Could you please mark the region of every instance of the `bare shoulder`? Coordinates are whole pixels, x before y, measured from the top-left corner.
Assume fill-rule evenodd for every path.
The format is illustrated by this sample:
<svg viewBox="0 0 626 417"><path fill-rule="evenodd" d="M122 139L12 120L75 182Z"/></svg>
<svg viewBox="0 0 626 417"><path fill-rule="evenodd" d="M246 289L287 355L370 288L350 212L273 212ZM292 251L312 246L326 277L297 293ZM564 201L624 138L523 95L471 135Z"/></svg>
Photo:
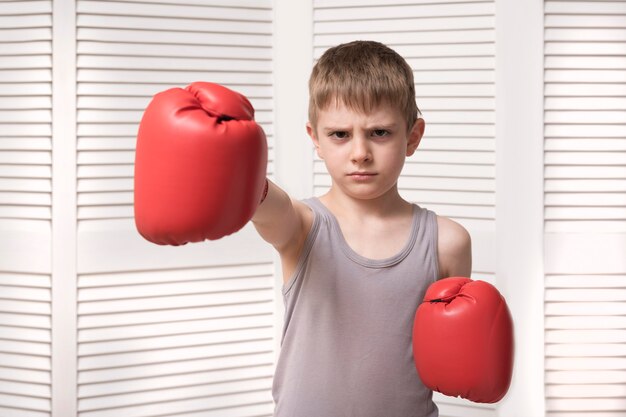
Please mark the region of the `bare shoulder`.
<svg viewBox="0 0 626 417"><path fill-rule="evenodd" d="M472 265L471 242L471 237L467 230L460 224L446 217L441 216L437 216L438 234L438 256L439 262L440 278L455 276L459 276L470 277Z"/></svg>
<svg viewBox="0 0 626 417"><path fill-rule="evenodd" d="M302 223L302 228L300 232L300 240L304 240L308 234L311 228L313 221L313 217L314 217L312 209L309 206L298 200L293 200L292 198L292 203L296 212Z"/></svg>
<svg viewBox="0 0 626 417"><path fill-rule="evenodd" d="M278 251L281 255L290 253L296 251L299 245L304 243L313 222L313 213L310 207L298 200L290 198L296 225L290 239L280 246L275 246Z"/></svg>

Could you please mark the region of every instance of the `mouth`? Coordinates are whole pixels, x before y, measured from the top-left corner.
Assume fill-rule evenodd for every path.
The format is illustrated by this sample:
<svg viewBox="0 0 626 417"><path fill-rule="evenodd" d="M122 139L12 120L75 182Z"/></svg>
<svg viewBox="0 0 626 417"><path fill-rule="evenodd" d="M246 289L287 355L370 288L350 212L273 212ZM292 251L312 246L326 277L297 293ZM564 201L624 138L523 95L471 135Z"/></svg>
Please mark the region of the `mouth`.
<svg viewBox="0 0 626 417"><path fill-rule="evenodd" d="M378 174L371 172L353 172L348 174L348 177L354 180L359 181L365 181L370 180L376 176Z"/></svg>
<svg viewBox="0 0 626 417"><path fill-rule="evenodd" d="M373 172L362 172L358 171L360 172L352 172L347 175L352 176L372 176L377 174Z"/></svg>

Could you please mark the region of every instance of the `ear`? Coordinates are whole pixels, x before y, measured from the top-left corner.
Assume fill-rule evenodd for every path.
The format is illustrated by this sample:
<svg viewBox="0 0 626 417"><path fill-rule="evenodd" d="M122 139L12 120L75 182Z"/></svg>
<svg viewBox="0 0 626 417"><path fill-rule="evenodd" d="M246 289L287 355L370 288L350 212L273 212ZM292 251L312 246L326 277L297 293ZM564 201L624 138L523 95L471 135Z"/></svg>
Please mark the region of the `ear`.
<svg viewBox="0 0 626 417"><path fill-rule="evenodd" d="M324 159L321 151L319 141L316 133L310 122L306 122L306 127L307 133L311 139L315 147L317 155L322 159Z"/></svg>
<svg viewBox="0 0 626 417"><path fill-rule="evenodd" d="M412 156L415 152L419 145L425 130L425 122L423 118L418 118L415 122L409 134L407 143L407 147L406 156Z"/></svg>

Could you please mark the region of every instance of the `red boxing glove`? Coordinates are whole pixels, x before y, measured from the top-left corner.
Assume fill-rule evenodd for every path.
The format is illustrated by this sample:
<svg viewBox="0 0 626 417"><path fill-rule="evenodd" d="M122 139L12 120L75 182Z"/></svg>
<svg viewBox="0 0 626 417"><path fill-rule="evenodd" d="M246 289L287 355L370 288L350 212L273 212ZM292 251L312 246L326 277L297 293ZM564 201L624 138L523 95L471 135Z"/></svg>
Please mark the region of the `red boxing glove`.
<svg viewBox="0 0 626 417"><path fill-rule="evenodd" d="M195 82L184 89L174 88L156 94L144 112L138 131L135 162L134 205L136 227L142 236L153 243L175 245L218 239L241 229L252 217L261 200L266 180L267 158L267 142L263 130L254 120L254 109L246 97L218 84Z"/></svg>
<svg viewBox="0 0 626 417"><path fill-rule="evenodd" d="M418 307L415 318L413 333L413 351L416 368L423 383L431 389L453 397L459 396L475 402L492 403L499 401L506 393L510 385L513 367L513 325L511 315L503 297L493 285L483 281L473 281L468 278L453 277L440 280L430 285L425 295L423 303Z"/></svg>

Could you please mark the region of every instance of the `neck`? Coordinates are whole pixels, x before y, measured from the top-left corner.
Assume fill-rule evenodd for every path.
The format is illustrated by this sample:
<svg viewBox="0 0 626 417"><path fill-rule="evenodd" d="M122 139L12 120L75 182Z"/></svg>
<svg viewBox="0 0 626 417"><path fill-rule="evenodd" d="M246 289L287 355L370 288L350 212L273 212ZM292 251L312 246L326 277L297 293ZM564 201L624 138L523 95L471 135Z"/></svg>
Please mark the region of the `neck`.
<svg viewBox="0 0 626 417"><path fill-rule="evenodd" d="M385 218L397 216L405 213L412 209L412 205L400 196L396 185L384 194L370 199L361 199L346 194L332 186L327 194L323 195L320 199L332 212L341 217L348 215L351 217L364 220L368 218Z"/></svg>

